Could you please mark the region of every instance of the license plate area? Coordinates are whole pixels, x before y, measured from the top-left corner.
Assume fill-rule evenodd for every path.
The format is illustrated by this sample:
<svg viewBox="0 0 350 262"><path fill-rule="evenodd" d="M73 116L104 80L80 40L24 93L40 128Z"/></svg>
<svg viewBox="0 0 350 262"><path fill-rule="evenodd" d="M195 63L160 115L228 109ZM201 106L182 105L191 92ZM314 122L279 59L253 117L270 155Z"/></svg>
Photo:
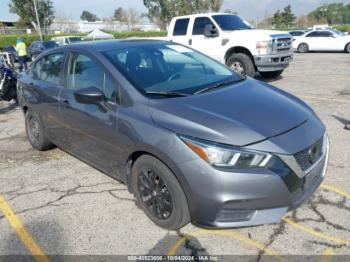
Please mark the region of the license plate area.
<svg viewBox="0 0 350 262"><path fill-rule="evenodd" d="M309 188L313 186L321 178L322 174L322 172L324 164L324 160L323 160L307 174L304 178L304 190Z"/></svg>

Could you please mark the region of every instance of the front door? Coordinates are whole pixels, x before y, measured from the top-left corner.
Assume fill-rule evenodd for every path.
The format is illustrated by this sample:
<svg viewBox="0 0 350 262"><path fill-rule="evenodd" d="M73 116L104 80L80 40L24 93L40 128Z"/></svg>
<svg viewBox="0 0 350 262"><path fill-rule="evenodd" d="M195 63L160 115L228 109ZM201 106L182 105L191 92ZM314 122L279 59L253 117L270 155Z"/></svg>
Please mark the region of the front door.
<svg viewBox="0 0 350 262"><path fill-rule="evenodd" d="M205 27L206 25L210 25L214 27L216 27L209 17L196 17L193 23L193 29L190 43L191 43L189 46L205 54L211 54L212 57L220 62L223 62L221 55L222 50L221 52L220 48L212 48L215 47L222 46L222 41L220 36L212 37L206 37L204 34Z"/></svg>
<svg viewBox="0 0 350 262"><path fill-rule="evenodd" d="M95 166L105 172L118 178L117 170L119 154L119 148L117 138L118 121L117 117L118 113L118 107L119 87L117 83L98 61L85 53L73 52L69 56L68 65L65 74L65 85L60 94L59 100L61 120L66 125L65 132L65 138L61 146L71 153ZM104 92L105 100L99 104L84 104L80 103L75 99L74 92L77 90L94 86Z"/></svg>

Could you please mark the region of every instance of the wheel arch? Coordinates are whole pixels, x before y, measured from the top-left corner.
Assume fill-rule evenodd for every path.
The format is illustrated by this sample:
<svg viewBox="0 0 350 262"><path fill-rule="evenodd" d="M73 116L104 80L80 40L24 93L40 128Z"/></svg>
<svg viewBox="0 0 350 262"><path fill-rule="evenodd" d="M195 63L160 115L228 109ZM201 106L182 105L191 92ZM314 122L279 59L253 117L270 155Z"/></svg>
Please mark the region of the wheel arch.
<svg viewBox="0 0 350 262"><path fill-rule="evenodd" d="M235 53L242 53L248 55L252 61L255 66L254 59L254 58L252 54L248 48L241 46L234 46L236 47L232 47L227 50L225 56L225 63L226 63L230 56Z"/></svg>
<svg viewBox="0 0 350 262"><path fill-rule="evenodd" d="M128 156L126 162L126 175L125 179L128 190L131 193L133 193L132 186L132 181L131 176L132 168L134 164L140 157L144 155L148 155L153 157L157 159L167 166L174 175L178 181L184 192L189 206L191 211L191 203L190 188L185 177L179 169L174 161L169 157L158 149L151 146L145 146L134 149Z"/></svg>

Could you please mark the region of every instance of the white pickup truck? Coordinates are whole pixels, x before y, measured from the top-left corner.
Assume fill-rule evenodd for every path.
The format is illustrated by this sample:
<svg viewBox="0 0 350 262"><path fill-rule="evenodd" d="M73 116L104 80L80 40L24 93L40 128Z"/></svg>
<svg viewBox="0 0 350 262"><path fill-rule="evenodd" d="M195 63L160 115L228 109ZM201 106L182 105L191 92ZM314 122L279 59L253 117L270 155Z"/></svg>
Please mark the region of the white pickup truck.
<svg viewBox="0 0 350 262"><path fill-rule="evenodd" d="M279 76L289 64L293 57L292 42L292 36L288 33L269 30L259 30L253 29L251 25L237 15L222 13L209 13L205 14L199 14L177 17L173 18L170 24L168 32L167 40L182 44L193 48L227 65L240 74L244 74L253 77L258 70L263 77L272 78Z"/></svg>

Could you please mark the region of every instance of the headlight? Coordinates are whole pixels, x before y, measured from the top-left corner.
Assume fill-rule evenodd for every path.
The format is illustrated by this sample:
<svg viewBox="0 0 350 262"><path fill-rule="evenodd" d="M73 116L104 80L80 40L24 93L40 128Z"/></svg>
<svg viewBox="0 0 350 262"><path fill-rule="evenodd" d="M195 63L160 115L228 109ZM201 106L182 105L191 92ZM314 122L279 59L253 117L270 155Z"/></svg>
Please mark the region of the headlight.
<svg viewBox="0 0 350 262"><path fill-rule="evenodd" d="M266 41L257 41L256 44L256 48L259 55L267 55L271 53L272 53L273 47L273 42L272 40L268 40Z"/></svg>
<svg viewBox="0 0 350 262"><path fill-rule="evenodd" d="M272 156L272 155L268 153L251 151L214 143L197 139L180 136L181 140L194 152L200 157L207 162L212 165L218 167L229 167L242 168L261 167L265 167L268 163Z"/></svg>

